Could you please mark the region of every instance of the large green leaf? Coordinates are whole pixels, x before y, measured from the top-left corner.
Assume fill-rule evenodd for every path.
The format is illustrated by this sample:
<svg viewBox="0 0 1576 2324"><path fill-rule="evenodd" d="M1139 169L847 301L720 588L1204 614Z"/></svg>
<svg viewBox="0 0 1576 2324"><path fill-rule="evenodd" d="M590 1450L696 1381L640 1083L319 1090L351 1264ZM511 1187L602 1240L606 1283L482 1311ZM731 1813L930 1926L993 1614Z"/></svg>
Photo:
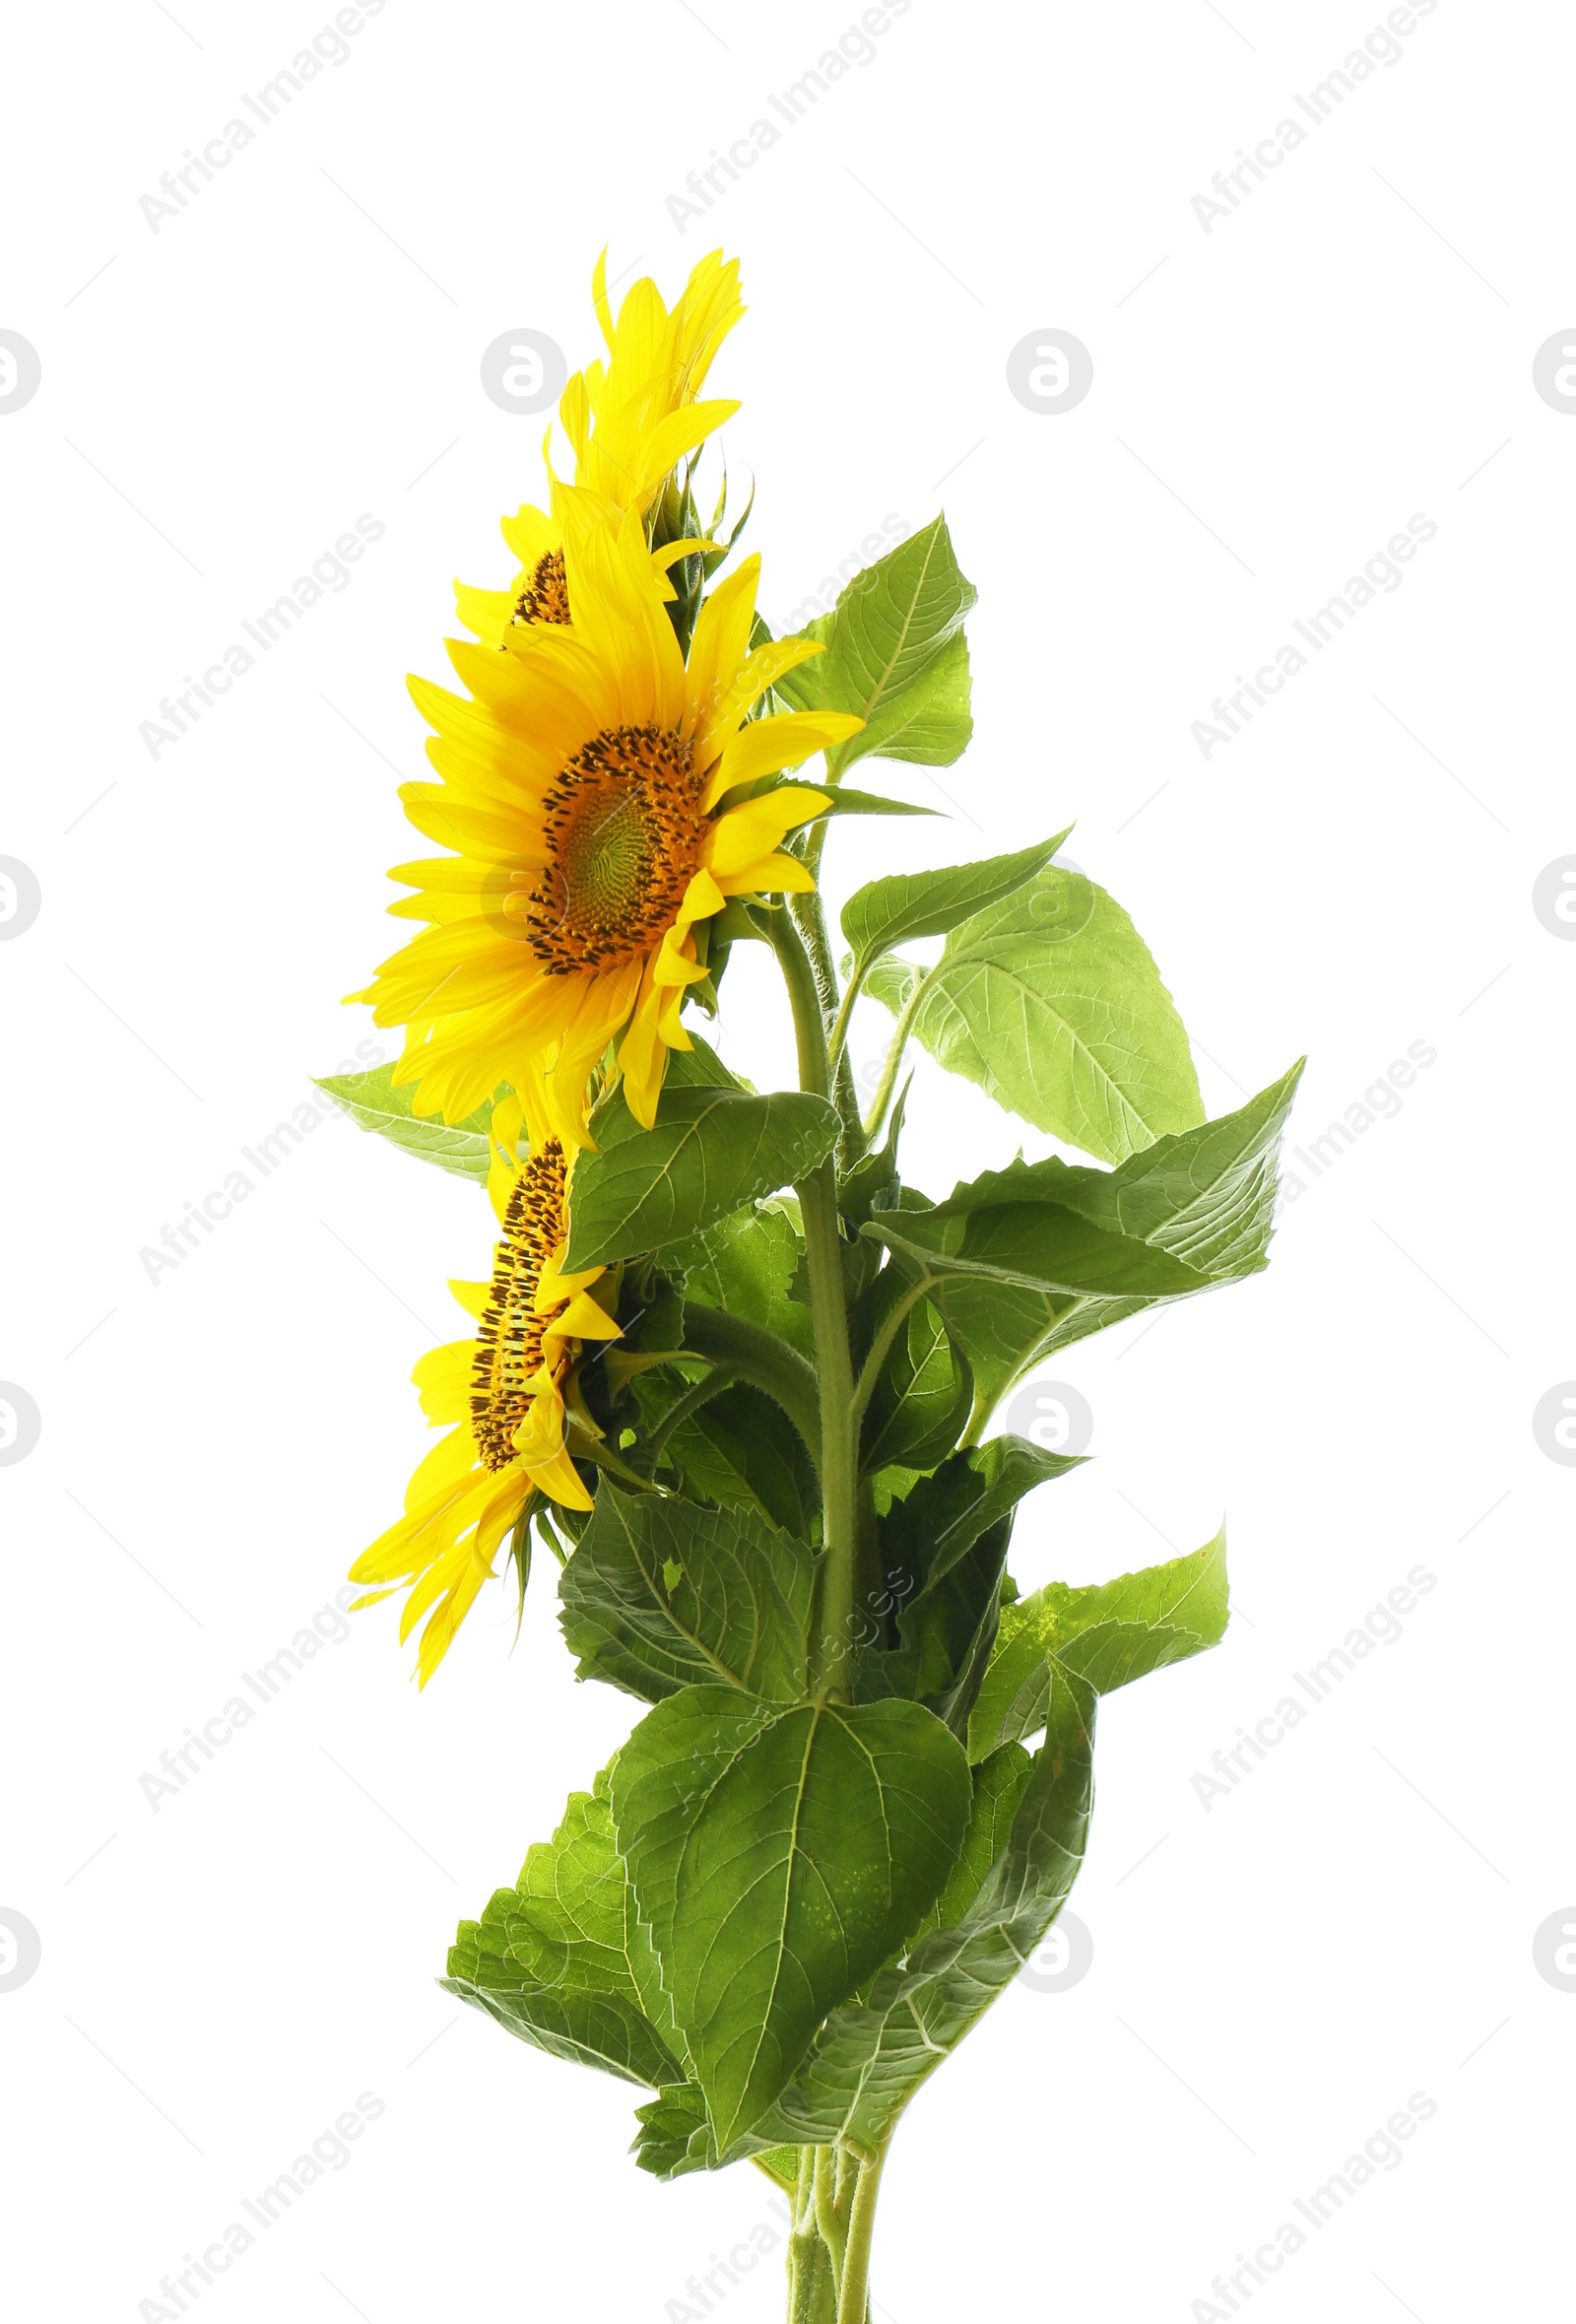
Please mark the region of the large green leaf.
<svg viewBox="0 0 1576 2324"><path fill-rule="evenodd" d="M941 1317L927 1300L918 1302L903 1321L873 1395L862 1431L859 1461L866 1475L894 1465L920 1471L933 1467L956 1442L972 1408L973 1386L969 1364L953 1346ZM902 1286L889 1270L891 1289L886 1292L886 1274L876 1288L882 1301L901 1295Z"/></svg>
<svg viewBox="0 0 1576 2324"><path fill-rule="evenodd" d="M1034 1291L1092 1296L1179 1296L1209 1288L1210 1279L1169 1251L1137 1235L1091 1222L1061 1196L1072 1168L1053 1158L1035 1164L1016 1163L1004 1171L988 1173L933 1208L876 1212L861 1231L937 1277L962 1276Z"/></svg>
<svg viewBox="0 0 1576 2324"><path fill-rule="evenodd" d="M809 1307L792 1295L804 1255L803 1239L788 1209L777 1201L752 1204L726 1217L704 1231L665 1251L663 1270L682 1276L684 1297L745 1317L773 1332L812 1361L815 1354L813 1321Z"/></svg>
<svg viewBox="0 0 1576 2324"><path fill-rule="evenodd" d="M1071 1890L1084 1854L1091 1802L1091 1753L1095 1698L1085 1682L1059 1670L1049 1707L1046 1740L1026 1775L1011 1756L993 1765L957 1865L957 1892L965 1891L986 1848L995 1842L1002 1807L1014 1807L1006 1840L973 1900L955 1921L919 1936L901 1960L883 1967L865 2001L850 2003L832 2013L806 2062L755 2126L758 2137L819 2144L846 2137L869 2146L882 2145L906 2102L1010 1982L1042 1940Z"/></svg>
<svg viewBox="0 0 1576 2324"><path fill-rule="evenodd" d="M1195 1289L1235 1281L1264 1268L1273 1231L1279 1143L1301 1070L1300 1063L1233 1114L1162 1141L1109 1172L1065 1163L1020 1165L956 1188L935 1229L913 1230L925 1212L879 1213L870 1229L912 1250L911 1263L936 1269L949 1242L969 1240L964 1217L977 1193L982 1214L1000 1201L1007 1215L1000 1231L981 1223L974 1245L984 1265L1000 1262L1013 1236L1022 1259L1039 1202L1048 1244L1058 1252L1033 1282L1014 1281L1005 1271L971 1274L950 1268L930 1294L974 1370L976 1390L989 1406L1035 1364L1072 1343L1187 1292L1159 1290L1149 1269L1173 1265L1193 1272ZM1073 1273L1074 1223L1101 1239L1082 1246L1086 1258L1116 1259L1112 1242L1125 1245L1132 1271L1125 1288L1113 1263L1104 1291L1094 1287L1092 1267L1085 1288L1055 1288L1050 1275Z"/></svg>
<svg viewBox="0 0 1576 2324"><path fill-rule="evenodd" d="M827 753L827 767L834 779L861 758L874 755L934 765L951 764L965 748L971 734L968 660L961 625L977 594L957 566L944 516L940 516L850 581L831 614L812 624L805 633L825 642L826 651L777 680L775 689L794 708L850 711L867 721L862 731Z"/></svg>
<svg viewBox="0 0 1576 2324"><path fill-rule="evenodd" d="M784 1428L781 1406L747 1382L739 1380L702 1406L667 1439L664 1459L672 1462L676 1487L688 1499L714 1502L720 1507L754 1512L770 1524L808 1541L821 1501L814 1458L796 1427Z"/></svg>
<svg viewBox="0 0 1576 2324"><path fill-rule="evenodd" d="M892 1505L879 1526L884 1587L878 1606L888 1615L892 1643L859 1648L850 1667L856 1700L897 1694L922 1701L962 1736L996 1639L1002 1578L1017 1505L1034 1488L1081 1465L1077 1459L1050 1453L1019 1437L1005 1435L953 1455Z"/></svg>
<svg viewBox="0 0 1576 2324"><path fill-rule="evenodd" d="M971 916L1011 895L1044 868L1069 834L1067 830L1052 838L1016 852L970 864L880 879L857 890L842 909L839 925L853 953L852 976L860 981L871 963L894 946L927 937L946 936Z"/></svg>
<svg viewBox="0 0 1576 2324"><path fill-rule="evenodd" d="M1056 1582L1002 1610L1000 1632L969 1725L970 1757L976 1760L1036 1733L1045 1721L1055 1668L1073 1672L1100 1693L1215 1645L1225 1631L1229 1611L1223 1531L1198 1552L1095 1585L1078 1588Z"/></svg>
<svg viewBox="0 0 1576 2324"><path fill-rule="evenodd" d="M1128 916L1105 892L1078 872L1050 867L952 931L936 966L904 981L894 963L869 983L874 996L897 1009L908 990L919 990L911 1031L945 1067L978 1084L1002 1104L1038 1128L1112 1163L1200 1121L1203 1109L1186 1034L1150 956Z"/></svg>
<svg viewBox="0 0 1576 2324"><path fill-rule="evenodd" d="M714 1087L750 1092L752 1085L735 1075L723 1062L713 1047L690 1027L686 1027L692 1044L689 1050L676 1049L669 1052L664 1088Z"/></svg>
<svg viewBox="0 0 1576 2324"><path fill-rule="evenodd" d="M652 1702L690 1686L724 1684L771 1701L795 1701L807 1695L818 1559L808 1544L743 1511L710 1510L655 1494L625 1494L605 1478L597 1491L594 1512L559 1578L561 1621L566 1643L578 1660L577 1677L599 1677Z"/></svg>
<svg viewBox="0 0 1576 2324"><path fill-rule="evenodd" d="M724 2158L787 2083L826 2014L846 2000L912 1932L946 1886L963 1843L972 1798L965 1754L944 1725L915 1703L772 1707L718 1687L690 1688L652 1709L624 1746L612 1772L612 1812L641 1919L650 1930L666 1990Z"/></svg>
<svg viewBox="0 0 1576 2324"><path fill-rule="evenodd" d="M639 1255L694 1234L737 1209L805 1175L833 1150L840 1128L834 1107L815 1095L796 1093L755 1096L714 1086L666 1088L658 1103L654 1129L645 1130L628 1110L621 1086L594 1110L591 1127L598 1151L581 1154L575 1165L566 1265L572 1272Z"/></svg>
<svg viewBox="0 0 1576 2324"><path fill-rule="evenodd" d="M417 1117L412 1110L415 1084L393 1085L394 1064L390 1063L363 1073L324 1077L316 1083L362 1130L378 1133L401 1150L458 1175L485 1183L489 1175L491 1100L452 1128L435 1117Z"/></svg>
<svg viewBox="0 0 1576 2324"><path fill-rule="evenodd" d="M596 2065L632 2082L658 2088L683 2072L683 2060L651 2025L642 1997L657 1990L648 1940L636 1922L621 1859L615 1846L604 1772L590 1794L572 1794L554 1840L531 1847L515 1888L496 1892L479 1922L461 1922L442 1984L513 2033L555 2056Z"/></svg>

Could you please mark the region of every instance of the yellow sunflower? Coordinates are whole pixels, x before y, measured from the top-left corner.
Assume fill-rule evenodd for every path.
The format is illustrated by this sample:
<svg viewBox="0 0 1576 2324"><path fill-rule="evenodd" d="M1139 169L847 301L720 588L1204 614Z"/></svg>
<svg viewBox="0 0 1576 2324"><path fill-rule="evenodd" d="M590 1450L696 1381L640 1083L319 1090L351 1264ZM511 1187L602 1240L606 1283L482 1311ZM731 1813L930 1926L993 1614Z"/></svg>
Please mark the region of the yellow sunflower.
<svg viewBox="0 0 1576 2324"><path fill-rule="evenodd" d="M640 279L625 296L615 323L606 292L604 252L593 273L593 299L608 348L607 362L596 361L568 381L559 403L559 420L576 455L575 484L604 496L622 510L633 506L644 514L673 467L739 408L735 400L695 401L719 346L745 312L739 294L739 266L717 250L698 261L671 313L650 277Z"/></svg>
<svg viewBox="0 0 1576 2324"><path fill-rule="evenodd" d="M390 909L432 924L382 964L364 993L378 1024L408 1028L395 1081L416 1084L414 1110L459 1122L500 1084L539 1093L565 1147L583 1142L587 1081L614 1041L630 1110L650 1127L670 1049L692 1046L679 1017L688 988L705 975L706 925L732 896L810 891L814 880L800 858L779 851L786 835L831 804L825 792L790 785L751 789L860 729L851 714L799 712L748 718L772 682L822 647L802 637L749 648L760 563L751 557L703 602L686 667L633 507L613 527L598 497L560 487L556 495L573 622L526 629L507 654L451 642L450 655L473 699L413 679L412 696L436 731L427 751L442 781L403 787L409 820L454 854L398 867L392 875L420 891Z"/></svg>
<svg viewBox="0 0 1576 2324"><path fill-rule="evenodd" d="M474 1336L424 1355L412 1375L428 1421L448 1430L418 1467L407 1490L404 1515L362 1554L351 1569L351 1580L378 1585L355 1604L365 1607L409 1585L400 1625L402 1642L425 1615L418 1659L420 1685L426 1687L485 1581L492 1576L496 1552L536 1494L579 1510L592 1506L565 1445L565 1399L576 1402L573 1370L584 1341L618 1338L620 1329L592 1293L604 1270L563 1273L568 1170L560 1145L549 1137L523 1164L508 1161L494 1173L493 1196L502 1230L490 1283L453 1283L450 1290L479 1326ZM519 1102L504 1100L493 1123L511 1134L519 1127Z"/></svg>
<svg viewBox="0 0 1576 2324"><path fill-rule="evenodd" d="M746 311L739 298L738 261L724 263L720 249L698 261L671 313L651 278L643 278L625 295L615 322L605 287L605 252L594 269L593 299L609 354L567 381L559 406L559 419L576 456L575 485L599 494L619 514L632 505L645 515L673 468L739 409L737 400L695 401L721 342ZM459 618L474 634L492 645L511 642L510 633L537 622L563 623L570 620L559 524L529 502L500 525L519 569L506 591L490 591L455 582ZM709 543L671 543L657 553L661 571L676 559Z"/></svg>

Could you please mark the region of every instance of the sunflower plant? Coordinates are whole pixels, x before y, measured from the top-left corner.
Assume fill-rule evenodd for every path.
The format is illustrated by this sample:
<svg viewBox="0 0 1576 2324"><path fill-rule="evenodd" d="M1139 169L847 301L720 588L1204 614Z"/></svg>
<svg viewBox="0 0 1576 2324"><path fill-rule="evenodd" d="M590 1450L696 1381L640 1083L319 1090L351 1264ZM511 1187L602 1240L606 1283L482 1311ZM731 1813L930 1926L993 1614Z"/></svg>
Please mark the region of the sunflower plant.
<svg viewBox="0 0 1576 2324"><path fill-rule="evenodd" d="M416 1366L423 1411L441 1434L410 1480L403 1512L352 1567L369 1602L396 1593L425 1687L484 1585L550 1560L574 1670L641 1705L627 1740L453 1945L445 1985L534 2047L643 2087L634 2156L661 2179L749 2160L786 2193L791 2324L863 2324L881 2171L902 2110L1047 1936L1083 1860L1098 1697L1218 1641L1228 1618L1223 1541L1102 1585L1018 1590L1007 1561L1018 1503L1079 1465L1073 1455L994 1425L1000 1406L1040 1362L1093 1333L1264 1267L1295 1069L1223 1119L1205 1120L1186 1034L1150 956L1122 907L1059 854L1065 830L988 860L876 879L849 896L832 938L818 878L834 817L926 813L918 801L847 783L859 761L950 765L972 735L965 621L974 600L941 516L851 581L829 616L776 638L757 609L761 565L695 499L696 455L738 407L701 389L742 310L737 265L703 259L671 311L646 280L613 313L599 265L593 291L607 353L567 383L542 498L503 521L515 573L495 590L458 585L457 692L413 679L434 778L403 790L408 819L439 852L399 866L396 915L421 925L355 997L405 1036L395 1065L323 1085L365 1126L486 1189L495 1217L490 1269L451 1286L471 1328ZM901 1174L905 1059L913 1043L1082 1160L1019 1158L932 1199ZM797 1044L798 1089L758 1091L701 1035L741 943L771 956ZM847 1045L860 1001L888 1015L886 1060L862 1108Z"/></svg>

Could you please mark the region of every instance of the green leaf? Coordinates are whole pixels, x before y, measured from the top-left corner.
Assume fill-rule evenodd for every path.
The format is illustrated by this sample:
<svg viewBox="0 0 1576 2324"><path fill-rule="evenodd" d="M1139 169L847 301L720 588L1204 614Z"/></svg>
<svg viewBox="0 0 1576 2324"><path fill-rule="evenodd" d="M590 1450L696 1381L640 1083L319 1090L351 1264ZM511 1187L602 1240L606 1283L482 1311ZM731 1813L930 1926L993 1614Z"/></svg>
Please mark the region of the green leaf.
<svg viewBox="0 0 1576 2324"><path fill-rule="evenodd" d="M879 1527L885 1589L877 1605L891 1614L896 1643L856 1651L851 1668L855 1699L878 1699L894 1693L922 1701L961 1737L996 1639L1001 1584L1017 1504L1032 1489L1082 1464L1076 1459L1044 1451L1025 1439L1008 1435L955 1454L892 1504Z"/></svg>
<svg viewBox="0 0 1576 2324"><path fill-rule="evenodd" d="M814 821L832 816L854 815L938 817L942 812L920 804L839 785L830 795L828 804Z"/></svg>
<svg viewBox="0 0 1576 2324"><path fill-rule="evenodd" d="M1224 1633L1229 1615L1224 1530L1198 1552L1096 1585L1078 1588L1056 1582L1002 1610L999 1638L969 1724L970 1756L976 1760L1034 1733L1044 1724L1056 1665L1102 1693L1215 1645Z"/></svg>
<svg viewBox="0 0 1576 2324"><path fill-rule="evenodd" d="M866 2000L834 2011L802 2068L756 2125L757 2136L823 2144L846 2136L871 2147L883 2144L907 2101L1003 1990L1040 1943L1070 1892L1084 1855L1091 1801L1091 1754L1095 1697L1084 1682L1059 1670L1049 1707L1046 1741L1024 1779L1010 1760L993 1772L977 1825L973 1817L956 1872L959 1890L972 1877L982 1847L971 1854L970 1843L982 1828L993 1839L999 1783L1009 1795L1022 1781L1005 1844L973 1901L957 1920L918 1937L901 1961L883 1967Z"/></svg>
<svg viewBox="0 0 1576 2324"><path fill-rule="evenodd" d="M733 1074L706 1040L687 1027L691 1042L690 1050L673 1050L669 1052L664 1088L714 1087L737 1091L751 1091L751 1085Z"/></svg>
<svg viewBox="0 0 1576 2324"><path fill-rule="evenodd" d="M657 2088L683 2071L683 2061L651 2025L641 1996L658 1990L647 1940L637 1923L614 1838L604 1772L590 1794L572 1794L554 1839L529 1850L516 1888L496 1892L479 1922L462 1922L448 1959L444 1988L491 2016L507 2030L553 2055L597 2066L632 2082Z"/></svg>
<svg viewBox="0 0 1576 2324"><path fill-rule="evenodd" d="M965 748L971 734L968 662L961 625L977 594L957 567L945 518L939 517L851 580L831 614L812 624L804 633L824 640L826 652L776 680L776 692L794 708L850 711L867 721L862 731L825 755L833 780L861 758L876 755L935 765L952 764Z"/></svg>
<svg viewBox="0 0 1576 2324"><path fill-rule="evenodd" d="M973 1768L974 1790L968 1827L958 1861L943 1894L920 1933L952 1926L969 1910L1008 1843L1014 1820L1035 1764L1031 1754L1017 1743L1004 1745Z"/></svg>
<svg viewBox="0 0 1576 2324"><path fill-rule="evenodd" d="M1174 1261L1211 1287L1241 1279L1264 1268L1273 1231L1279 1143L1301 1071L1300 1063L1235 1113L1158 1143L1111 1172L1060 1163L1021 1165L957 1188L946 1209L953 1220L914 1241L927 1243L926 1265L938 1265L928 1248L957 1233L958 1210L1004 1198L1008 1232L1029 1242L1033 1224L1026 1211L1012 1218L1016 1198L1035 1186L1047 1202L1047 1249L1036 1289L988 1273L951 1272L929 1293L973 1368L977 1392L989 1407L1019 1377L1055 1352L1183 1293L1141 1288L1149 1266ZM1134 1249L1132 1277L1123 1289L1113 1267L1105 1290L1049 1287L1051 1272L1072 1273L1071 1214L1099 1234L1149 1247L1149 1257ZM920 1212L879 1213L868 1231L909 1233ZM993 1232L981 1226L979 1249L987 1255ZM1104 1242L1090 1246L1088 1255L1114 1256Z"/></svg>
<svg viewBox="0 0 1576 2324"><path fill-rule="evenodd" d="M952 1449L967 1420L973 1402L973 1382L968 1363L953 1346L940 1314L924 1299L912 1308L899 1331L866 1414L860 1448L861 1469L867 1476L891 1465L926 1471ZM877 1282L878 1306L902 1295L902 1283L890 1269Z"/></svg>
<svg viewBox="0 0 1576 2324"><path fill-rule="evenodd" d="M1050 840L981 862L934 871L892 876L867 884L851 896L841 912L841 930L853 953L852 976L858 980L876 960L896 945L928 937L945 936L979 911L1006 898L1046 866L1068 836L1071 827Z"/></svg>
<svg viewBox="0 0 1576 2324"><path fill-rule="evenodd" d="M575 1165L566 1268L571 1272L639 1255L694 1234L750 1201L803 1177L832 1151L840 1129L835 1108L819 1096L795 1092L757 1096L712 1086L664 1088L653 1129L646 1131L627 1109L622 1084L593 1112L590 1125L599 1151L582 1153Z"/></svg>
<svg viewBox="0 0 1576 2324"><path fill-rule="evenodd" d="M828 2011L847 1999L909 1935L942 1892L960 1851L973 1800L965 1754L941 1722L912 1702L774 1708L719 1687L690 1688L652 1709L624 1746L612 1772L612 1812L641 1919L650 1930L663 1980L724 2158L783 2088Z"/></svg>
<svg viewBox="0 0 1576 2324"><path fill-rule="evenodd" d="M1079 872L1047 867L1008 896L952 929L938 963L924 974L911 1031L945 1067L978 1084L1007 1109L1104 1162L1115 1162L1201 1120L1202 1106L1186 1034L1149 953L1119 904ZM892 982L879 977L868 988L890 1007Z"/></svg>
<svg viewBox="0 0 1576 2324"><path fill-rule="evenodd" d="M749 1382L739 1381L708 1402L669 1437L665 1451L682 1475L678 1489L687 1498L716 1502L720 1507L755 1512L770 1525L808 1541L821 1498L814 1458L796 1428L784 1428L782 1408Z"/></svg>
<svg viewBox="0 0 1576 2324"><path fill-rule="evenodd" d="M435 1117L416 1117L412 1110L415 1084L393 1086L394 1064L390 1063L360 1074L324 1077L316 1082L362 1130L376 1132L407 1153L455 1174L486 1183L489 1173L492 1101L485 1103L458 1125L450 1127Z"/></svg>
<svg viewBox="0 0 1576 2324"><path fill-rule="evenodd" d="M634 2109L641 2128L634 2146L637 2166L667 2181L696 2170L724 2167L707 2114L704 2096L697 2084L688 2083L662 2089L656 2099ZM745 2134L735 2141L727 2162L750 2158L788 2193L795 2191L797 2180L797 2149L772 2145Z"/></svg>
<svg viewBox="0 0 1576 2324"><path fill-rule="evenodd" d="M938 1277L964 1276L1045 1293L1106 1295L1177 1296L1209 1288L1209 1278L1160 1246L1091 1222L1066 1201L1056 1199L1072 1170L1054 1159L1036 1164L1015 1163L1003 1172L989 1173L928 1211L876 1212L861 1231Z"/></svg>
<svg viewBox="0 0 1576 2324"><path fill-rule="evenodd" d="M654 1494L625 1494L607 1478L599 1485L592 1516L558 1581L565 1643L578 1659L577 1678L601 1678L648 1701L658 1701L686 1687L723 1684L773 1701L797 1701L806 1696L819 1558L808 1544L742 1511L714 1511Z"/></svg>
<svg viewBox="0 0 1576 2324"><path fill-rule="evenodd" d="M663 1269L682 1275L685 1299L743 1316L771 1331L813 1361L815 1353L813 1320L809 1308L793 1296L793 1286L803 1261L803 1239L788 1209L777 1201L748 1205L695 1236L666 1249Z"/></svg>

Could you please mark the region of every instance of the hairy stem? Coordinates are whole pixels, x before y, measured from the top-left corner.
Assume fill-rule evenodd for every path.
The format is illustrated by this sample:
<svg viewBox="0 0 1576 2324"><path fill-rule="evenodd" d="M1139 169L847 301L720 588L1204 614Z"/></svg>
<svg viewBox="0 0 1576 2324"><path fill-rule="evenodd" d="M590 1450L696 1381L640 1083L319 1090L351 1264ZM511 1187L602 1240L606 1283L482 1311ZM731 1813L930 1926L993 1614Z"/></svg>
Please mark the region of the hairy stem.
<svg viewBox="0 0 1576 2324"><path fill-rule="evenodd" d="M732 1313L695 1302L686 1307L685 1336L690 1352L709 1361L734 1362L740 1377L760 1389L780 1405L801 1433L819 1470L822 1452L822 1424L815 1371L802 1356L771 1333Z"/></svg>
<svg viewBox="0 0 1576 2324"><path fill-rule="evenodd" d="M864 971L856 966L845 988L828 1035L829 1054L834 1072L844 1069L846 1041L854 1004L863 988Z"/></svg>
<svg viewBox="0 0 1576 2324"><path fill-rule="evenodd" d="M874 1338L855 1386L852 1417L856 1425L861 1421L886 1357L899 1331L912 1309L933 1286L937 1279L926 1271L918 1283L905 1292L892 1305Z"/></svg>
<svg viewBox="0 0 1576 2324"><path fill-rule="evenodd" d="M821 1477L824 1541L818 1675L828 1695L843 1698L847 1683L841 1667L852 1628L858 1550L856 1499L857 1466L852 1409L854 1395L834 1164L828 1158L796 1186L803 1217L816 1345L821 1431ZM831 1095L823 1014L811 960L790 917L779 911L771 915L768 930L784 975L794 1019L802 1089L824 1098Z"/></svg>
<svg viewBox="0 0 1576 2324"><path fill-rule="evenodd" d="M817 2224L821 2237L831 2257L834 2274L840 2283L842 2277L846 2239L846 2221L837 2214L836 2201L839 2156L831 2147L817 2148L813 2184Z"/></svg>
<svg viewBox="0 0 1576 2324"><path fill-rule="evenodd" d="M829 2251L819 2229L815 2190L817 2164L821 2150L805 2146L799 2150L799 2170L788 2252L789 2324L837 2324L838 2283Z"/></svg>
<svg viewBox="0 0 1576 2324"><path fill-rule="evenodd" d="M716 1361L702 1379L690 1386L661 1418L640 1445L649 1473L654 1473L661 1452L671 1434L698 1410L741 1376L742 1368L737 1358Z"/></svg>
<svg viewBox="0 0 1576 2324"><path fill-rule="evenodd" d="M789 905L810 961L824 1029L844 1023L822 900L819 892L793 896ZM865 1141L852 1072L840 1039L834 1038L827 1050L829 1073L826 1094L836 1105L844 1127L839 1160L845 1168L864 1151Z"/></svg>
<svg viewBox="0 0 1576 2324"><path fill-rule="evenodd" d="M861 1135L866 1146L871 1144L880 1131L897 1079L913 1023L934 971L917 976L913 989L898 1018L878 1088L869 1112L864 1119Z"/></svg>
<svg viewBox="0 0 1576 2324"><path fill-rule="evenodd" d="M876 2206L886 2149L883 2148L861 2165L850 2214L836 2324L866 2324L868 2313L868 2283Z"/></svg>

